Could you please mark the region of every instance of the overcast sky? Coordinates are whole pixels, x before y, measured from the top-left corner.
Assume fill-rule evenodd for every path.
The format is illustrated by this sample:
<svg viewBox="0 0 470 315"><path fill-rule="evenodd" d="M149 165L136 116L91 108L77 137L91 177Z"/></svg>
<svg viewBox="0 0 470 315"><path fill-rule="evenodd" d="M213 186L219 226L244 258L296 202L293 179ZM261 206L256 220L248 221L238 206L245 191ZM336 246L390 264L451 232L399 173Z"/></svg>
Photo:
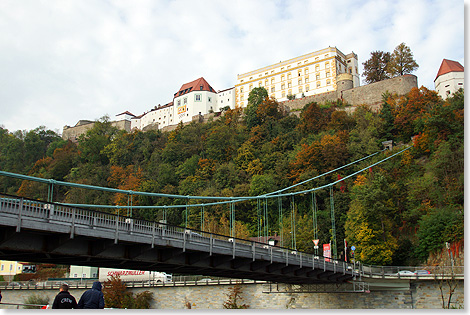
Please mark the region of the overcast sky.
<svg viewBox="0 0 470 315"><path fill-rule="evenodd" d="M61 133L64 125L74 126L79 119L95 120L107 114L113 119L116 114L126 111L139 115L156 105L170 102L182 84L203 76L216 91L233 87L239 74L331 46L345 53L356 52L360 65L370 58L370 53L377 50L391 52L402 42L410 47L420 68L413 74L418 75L418 84L434 90L434 80L443 58L457 61L464 65L464 0L373 0L369 1L353 0L296 0L284 1L262 0L174 0L170 1L152 0L44 0L0 0L0 125L12 132L16 130L30 130L42 125Z"/></svg>

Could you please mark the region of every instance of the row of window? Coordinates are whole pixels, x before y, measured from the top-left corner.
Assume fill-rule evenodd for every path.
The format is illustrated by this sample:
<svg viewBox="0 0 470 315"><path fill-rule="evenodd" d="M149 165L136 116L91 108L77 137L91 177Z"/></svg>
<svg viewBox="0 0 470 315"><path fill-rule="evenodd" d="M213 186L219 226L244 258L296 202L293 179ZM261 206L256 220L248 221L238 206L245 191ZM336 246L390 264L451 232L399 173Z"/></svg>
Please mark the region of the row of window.
<svg viewBox="0 0 470 315"><path fill-rule="evenodd" d="M324 58L328 58L330 54L326 54L325 53ZM329 62L325 63L325 65L328 69L329 67ZM316 65L315 68L317 72L319 68L319 65ZM320 57L315 57L315 61L319 61ZM292 65L288 65L286 68L286 69L290 69ZM297 66L301 66L302 62L298 62L297 65ZM308 59L306 60L304 60L304 64L308 63ZM283 66L280 71L284 71L285 68ZM265 72L265 76L269 75L269 72ZM271 70L271 74L273 74L275 71L276 70ZM250 77L249 80L252 80L253 78L254 77ZM259 77L263 76L261 75L263 74L259 74ZM241 80L241 83L245 82L243 81L245 80ZM308 67L307 70L308 72ZM300 73L300 70L299 71Z"/></svg>
<svg viewBox="0 0 470 315"><path fill-rule="evenodd" d="M195 94L195 101L198 102L202 101L202 95L200 94ZM183 105L186 105L188 102L188 98L186 97L184 98L183 99ZM177 106L181 106L181 99L177 101ZM212 102L212 98L210 95L208 98L208 102Z"/></svg>
<svg viewBox="0 0 470 315"><path fill-rule="evenodd" d="M309 81L309 76L308 76L303 79L301 77L298 81L298 85L301 85L303 80L304 80L304 83L308 83ZM315 76L316 81L321 79L321 75L322 74L318 73ZM328 78L331 77L331 72L327 71L325 75L327 79ZM259 88L263 86L263 82L259 80L258 84ZM269 86L269 81L267 80L265 80L265 85L269 90L268 84ZM250 84L249 87L249 91L250 93L253 88L253 84ZM240 87L240 93L243 93L244 91L244 86ZM272 78L271 81L271 85L275 84L275 78ZM284 80L284 76L281 76L281 82L285 81ZM291 80L291 77L288 76L287 80ZM291 82L288 82L288 85L291 85Z"/></svg>
<svg viewBox="0 0 470 315"><path fill-rule="evenodd" d="M282 95L282 97L285 97L285 84L281 85ZM298 89L298 93L302 93L304 92L303 88L304 88L303 86L299 86ZM310 85L306 83L305 88L305 92L308 92L310 89ZM277 91L276 90L274 86L267 92L273 93ZM316 88L320 88L321 86L321 82L319 81L317 82L316 83ZM289 82L288 86L288 90L289 88L288 94L292 94L290 88L291 88L291 84ZM327 80L326 82L326 86L330 86L331 84L331 80ZM244 95L241 95L240 98L241 101L245 100L244 99Z"/></svg>

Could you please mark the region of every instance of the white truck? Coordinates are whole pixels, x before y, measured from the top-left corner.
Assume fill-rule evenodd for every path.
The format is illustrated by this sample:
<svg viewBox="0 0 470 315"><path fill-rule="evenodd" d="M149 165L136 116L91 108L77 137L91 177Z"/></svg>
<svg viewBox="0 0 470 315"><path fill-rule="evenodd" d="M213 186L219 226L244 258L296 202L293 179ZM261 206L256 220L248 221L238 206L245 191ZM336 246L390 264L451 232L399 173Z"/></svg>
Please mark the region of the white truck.
<svg viewBox="0 0 470 315"><path fill-rule="evenodd" d="M125 282L140 281L148 282L152 284L159 283L168 282L172 282L172 275L162 272L153 271L131 270L124 269L106 268L99 268L99 281L103 282L109 280L113 276L119 275L120 279Z"/></svg>

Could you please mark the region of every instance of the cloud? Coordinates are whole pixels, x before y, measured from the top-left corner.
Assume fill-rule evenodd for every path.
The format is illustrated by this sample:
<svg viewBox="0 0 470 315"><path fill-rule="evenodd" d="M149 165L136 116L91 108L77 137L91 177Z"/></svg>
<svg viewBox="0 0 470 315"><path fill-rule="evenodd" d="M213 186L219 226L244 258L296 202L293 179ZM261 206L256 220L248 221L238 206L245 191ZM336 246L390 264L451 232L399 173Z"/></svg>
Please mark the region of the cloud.
<svg viewBox="0 0 470 315"><path fill-rule="evenodd" d="M334 45L344 53L356 52L362 65L374 50L392 51L401 41L410 46L420 67L417 73L420 84L433 88L433 80L443 58L457 60L463 64L463 7L460 1L409 0L389 1L385 0L367 1L291 1L249 0L227 1L203 0L154 1L150 0L127 1L83 0L68 1L2 0L0 4L0 28L5 31L0 33L0 104L2 112L0 123L10 130L32 129L40 125L59 130L65 125L73 125L80 119L97 119L106 114L112 116L126 110L138 115L156 105L170 102L174 93L182 84L203 76L216 89L220 90L234 86L238 74Z"/></svg>

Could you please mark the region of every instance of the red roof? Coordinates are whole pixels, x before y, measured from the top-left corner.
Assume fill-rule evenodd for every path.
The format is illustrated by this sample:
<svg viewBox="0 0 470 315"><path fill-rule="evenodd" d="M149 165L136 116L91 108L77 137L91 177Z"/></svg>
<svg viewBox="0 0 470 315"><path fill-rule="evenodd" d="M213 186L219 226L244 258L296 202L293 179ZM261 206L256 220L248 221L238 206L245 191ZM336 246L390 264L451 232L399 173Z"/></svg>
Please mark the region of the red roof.
<svg viewBox="0 0 470 315"><path fill-rule="evenodd" d="M178 92L177 91L174 95L175 98L182 95L195 91L208 91L216 93L215 92L215 91L208 83L203 77L200 78L193 81L182 85Z"/></svg>
<svg viewBox="0 0 470 315"><path fill-rule="evenodd" d="M126 111L122 113L115 115L117 116L125 114L132 116L136 116L128 111Z"/></svg>
<svg viewBox="0 0 470 315"><path fill-rule="evenodd" d="M443 59L437 75L435 81L439 76L452 72L464 72L464 68L459 62L445 59Z"/></svg>

